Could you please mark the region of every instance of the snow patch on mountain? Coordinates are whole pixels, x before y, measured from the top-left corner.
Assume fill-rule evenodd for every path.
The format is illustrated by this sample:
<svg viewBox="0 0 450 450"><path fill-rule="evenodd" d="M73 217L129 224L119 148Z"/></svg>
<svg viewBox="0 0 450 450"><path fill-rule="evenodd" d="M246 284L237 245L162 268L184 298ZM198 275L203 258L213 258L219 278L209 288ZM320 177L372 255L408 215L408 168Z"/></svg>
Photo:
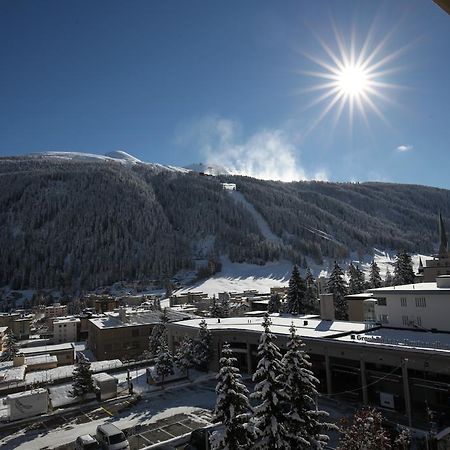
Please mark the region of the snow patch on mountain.
<svg viewBox="0 0 450 450"><path fill-rule="evenodd" d="M141 163L142 161L126 152L121 150L118 150L114 151L105 153L105 157L112 158L117 160L124 161L131 163Z"/></svg>
<svg viewBox="0 0 450 450"><path fill-rule="evenodd" d="M232 171L223 166L216 164L211 164L195 163L185 167L187 170L198 173L203 173L203 174L216 176L219 175L231 175Z"/></svg>

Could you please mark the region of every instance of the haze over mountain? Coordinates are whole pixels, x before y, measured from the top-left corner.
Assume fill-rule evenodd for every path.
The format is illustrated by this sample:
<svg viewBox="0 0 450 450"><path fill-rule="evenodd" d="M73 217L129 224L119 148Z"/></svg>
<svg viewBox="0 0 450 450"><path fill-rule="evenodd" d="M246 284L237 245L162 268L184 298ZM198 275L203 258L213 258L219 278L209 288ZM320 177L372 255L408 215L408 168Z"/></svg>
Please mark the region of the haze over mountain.
<svg viewBox="0 0 450 450"><path fill-rule="evenodd" d="M450 191L425 186L379 183L277 182L230 175L206 176L180 168L142 162L124 152L116 152L103 156L75 153L54 152L45 154L0 158L0 286L9 285L14 288L63 288L69 291L93 288L120 280L167 278L183 268L195 268L195 262L227 256L232 261L262 264L284 258L304 266L320 263L326 258L345 260L350 254L371 255L374 248L391 251L402 248L412 252L429 254L434 251L437 238L437 214L440 210L445 218L450 218ZM222 182L237 183L237 193L223 190Z"/></svg>

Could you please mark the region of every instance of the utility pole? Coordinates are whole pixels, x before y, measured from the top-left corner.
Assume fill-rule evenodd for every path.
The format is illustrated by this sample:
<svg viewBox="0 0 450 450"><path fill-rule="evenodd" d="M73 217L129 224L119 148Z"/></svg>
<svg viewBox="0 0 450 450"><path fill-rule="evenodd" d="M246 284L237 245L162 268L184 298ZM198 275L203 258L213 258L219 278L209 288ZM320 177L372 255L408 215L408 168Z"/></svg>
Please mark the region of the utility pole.
<svg viewBox="0 0 450 450"><path fill-rule="evenodd" d="M403 384L404 394L405 405L406 413L408 421L408 426L412 428L412 426L411 403L408 374L407 364L408 360L407 358L403 358L401 363Z"/></svg>

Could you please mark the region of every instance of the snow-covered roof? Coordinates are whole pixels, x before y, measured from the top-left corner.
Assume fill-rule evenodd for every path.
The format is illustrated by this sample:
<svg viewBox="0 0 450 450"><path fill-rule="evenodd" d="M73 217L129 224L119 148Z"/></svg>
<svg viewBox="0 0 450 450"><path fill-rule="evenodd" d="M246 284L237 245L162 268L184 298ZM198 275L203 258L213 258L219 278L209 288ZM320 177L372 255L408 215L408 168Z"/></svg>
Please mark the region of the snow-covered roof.
<svg viewBox="0 0 450 450"><path fill-rule="evenodd" d="M345 333L360 332L375 326L360 322L334 321L329 321L313 318L310 316L290 316L286 315L276 316L271 316L272 324L270 328L273 333L282 335L286 335L290 334L290 327L293 322L299 336L312 337L331 337ZM261 333L262 327L263 317L238 317L236 318L224 318L220 319L210 318L205 319L210 330L224 330L249 331ZM202 319L195 319L176 323L176 325L185 327L198 328Z"/></svg>
<svg viewBox="0 0 450 450"><path fill-rule="evenodd" d="M155 324L160 322L161 312L159 311L150 311L146 309L142 309L134 310L130 308L127 308L125 314L127 320L121 320L120 313L118 312L110 312L101 317L89 319L92 324L101 329L116 328ZM168 309L167 314L169 318L169 321L179 321L193 318L197 316L183 312Z"/></svg>
<svg viewBox="0 0 450 450"><path fill-rule="evenodd" d="M22 366L13 367L11 364L9 367L2 368L2 370L0 370L0 383L9 383L16 382L24 380L25 377L26 367L22 365Z"/></svg>
<svg viewBox="0 0 450 450"><path fill-rule="evenodd" d="M361 343L369 345L384 346L391 346L425 350L450 352L450 333L438 333L429 331L383 328L384 327L374 330L368 330L363 333L352 336L351 334L337 338L337 340Z"/></svg>
<svg viewBox="0 0 450 450"><path fill-rule="evenodd" d="M364 299L369 298L373 296L373 293L371 292L366 292L362 293L346 295L347 300L348 299Z"/></svg>
<svg viewBox="0 0 450 450"><path fill-rule="evenodd" d="M25 355L29 355L41 353L50 353L55 351L74 350L74 345L71 343L61 343L63 344L58 344L41 346L26 348L20 348L19 352Z"/></svg>
<svg viewBox="0 0 450 450"><path fill-rule="evenodd" d="M394 294L396 293L401 294L405 294L409 290L411 294L418 293L449 294L450 292L450 288L438 287L437 282L424 282L422 283L411 284L392 286L379 288L369 289L375 296L378 294Z"/></svg>
<svg viewBox="0 0 450 450"><path fill-rule="evenodd" d="M115 380L115 377L105 372L101 372L99 373L93 374L92 377L95 381L100 382L104 381Z"/></svg>
<svg viewBox="0 0 450 450"><path fill-rule="evenodd" d="M24 362L26 366L39 365L44 364L57 363L58 361L56 356L47 354L43 354L45 355L38 355L25 357L25 362Z"/></svg>
<svg viewBox="0 0 450 450"><path fill-rule="evenodd" d="M0 327L0 334L2 334L6 332L8 328L7 326L3 327Z"/></svg>
<svg viewBox="0 0 450 450"><path fill-rule="evenodd" d="M58 324L69 323L79 323L80 321L80 319L79 318L71 317L64 317L56 319L53 323L54 325Z"/></svg>
<svg viewBox="0 0 450 450"><path fill-rule="evenodd" d="M25 397L29 397L30 395L37 394L42 394L47 393L47 389L41 388L37 388L29 391L21 392L10 394L8 396L9 399L13 399Z"/></svg>

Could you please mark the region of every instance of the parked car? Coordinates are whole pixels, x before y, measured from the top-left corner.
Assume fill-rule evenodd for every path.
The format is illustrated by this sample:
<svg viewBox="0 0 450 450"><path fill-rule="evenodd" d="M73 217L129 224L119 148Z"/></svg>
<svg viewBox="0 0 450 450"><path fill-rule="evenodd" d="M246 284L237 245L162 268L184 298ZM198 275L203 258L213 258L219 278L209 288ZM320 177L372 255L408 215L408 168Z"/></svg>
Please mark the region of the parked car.
<svg viewBox="0 0 450 450"><path fill-rule="evenodd" d="M96 437L102 449L109 450L129 450L130 448L129 443L124 433L118 428L112 424L104 424L98 426L97 429Z"/></svg>
<svg viewBox="0 0 450 450"><path fill-rule="evenodd" d="M98 450L101 448L96 438L88 434L89 435L83 435L78 437L75 442L75 450Z"/></svg>

